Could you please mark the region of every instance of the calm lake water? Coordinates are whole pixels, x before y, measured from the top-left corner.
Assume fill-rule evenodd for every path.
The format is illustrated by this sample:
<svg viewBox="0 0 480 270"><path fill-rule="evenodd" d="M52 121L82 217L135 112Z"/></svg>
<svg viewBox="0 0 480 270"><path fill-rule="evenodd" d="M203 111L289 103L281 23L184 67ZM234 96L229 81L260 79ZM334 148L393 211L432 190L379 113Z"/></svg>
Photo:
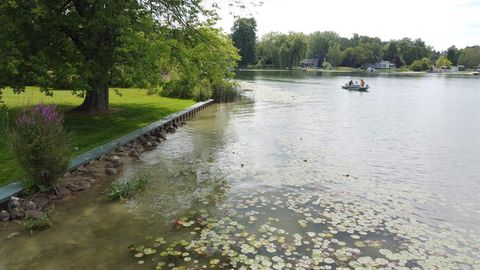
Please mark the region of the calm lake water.
<svg viewBox="0 0 480 270"><path fill-rule="evenodd" d="M124 179L146 172L152 174L148 188L139 196L126 202L106 202L100 194L106 187L100 187L67 204L66 209L56 213L56 223L53 228L32 236L25 235L9 240L0 240L0 269L212 269L376 269L480 269L480 79L472 77L450 77L434 75L378 75L365 78L371 89L369 93L351 92L339 88L349 79L359 80L358 75L291 72L244 71L238 74L245 98L235 103L210 106L181 128L156 150L141 156L142 160L127 168L119 178Z"/></svg>

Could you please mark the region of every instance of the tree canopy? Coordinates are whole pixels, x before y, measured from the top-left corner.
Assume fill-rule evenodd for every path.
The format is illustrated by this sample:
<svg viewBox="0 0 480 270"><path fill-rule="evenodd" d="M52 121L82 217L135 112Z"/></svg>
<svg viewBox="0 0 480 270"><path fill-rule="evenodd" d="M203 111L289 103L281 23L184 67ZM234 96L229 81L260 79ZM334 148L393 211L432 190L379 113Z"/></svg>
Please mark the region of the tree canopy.
<svg viewBox="0 0 480 270"><path fill-rule="evenodd" d="M240 63L243 66L256 63L256 30L257 24L255 18L238 18L234 23L232 30L232 39L234 44L239 50L239 54L241 58Z"/></svg>
<svg viewBox="0 0 480 270"><path fill-rule="evenodd" d="M474 68L478 66L480 66L480 46L473 46L471 47L467 47L460 52L460 55L458 59L458 63L465 66L467 68Z"/></svg>
<svg viewBox="0 0 480 270"><path fill-rule="evenodd" d="M215 12L204 7L201 0L99 0L95 1L83 0L33 0L29 1L17 0L0 2L0 22L2 29L0 36L0 88L11 87L17 92L22 92L26 85L37 85L48 94L51 88L66 87L74 90L76 94L84 97L84 101L79 110L90 112L100 112L108 110L108 87L117 84L129 84L142 87L161 87L170 73L173 66L176 73L174 78L178 78L180 72L197 75L194 81L208 80L210 84L214 82L219 71L208 72L200 71L191 72L190 67L202 62L201 66L212 66L212 56L227 61L216 66L224 69L220 74L225 74L233 61L237 59L230 42L220 32L212 30L212 26L217 17ZM200 43L212 45L213 50L199 51ZM221 57L217 56L219 52L226 53ZM189 57L196 51L195 57Z"/></svg>
<svg viewBox="0 0 480 270"><path fill-rule="evenodd" d="M413 40L409 38L405 38L398 40L383 41L378 38L355 34L350 38L341 37L337 33L330 31L324 32L315 32L307 35L300 33L291 33L287 34L271 32L267 34L260 39L257 45L257 51L258 65L268 65L280 68L289 67L284 56L279 50L283 47L288 47L288 36L296 36L303 39L302 43L306 44L306 48L298 58L309 58L318 59L320 65L323 61L327 61L334 66L338 66L361 67L370 64L376 63L382 60L387 60L393 63L399 68L405 65L410 66L414 60L419 60L423 58L427 58L434 63L439 56L439 52L436 52L431 46L427 46L423 40L419 39Z"/></svg>

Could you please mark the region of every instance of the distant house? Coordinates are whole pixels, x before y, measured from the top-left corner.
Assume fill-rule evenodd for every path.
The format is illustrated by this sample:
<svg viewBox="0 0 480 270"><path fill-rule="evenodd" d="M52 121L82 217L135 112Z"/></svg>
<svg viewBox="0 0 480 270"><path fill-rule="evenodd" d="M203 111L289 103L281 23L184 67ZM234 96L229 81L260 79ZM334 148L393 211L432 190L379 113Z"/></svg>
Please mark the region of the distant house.
<svg viewBox="0 0 480 270"><path fill-rule="evenodd" d="M319 60L317 59L305 59L301 61L300 64L301 67L306 67L315 68L319 66Z"/></svg>
<svg viewBox="0 0 480 270"><path fill-rule="evenodd" d="M384 69L394 69L396 68L395 64L390 62L391 61L382 60L381 62L373 64L367 64L366 66L367 68Z"/></svg>

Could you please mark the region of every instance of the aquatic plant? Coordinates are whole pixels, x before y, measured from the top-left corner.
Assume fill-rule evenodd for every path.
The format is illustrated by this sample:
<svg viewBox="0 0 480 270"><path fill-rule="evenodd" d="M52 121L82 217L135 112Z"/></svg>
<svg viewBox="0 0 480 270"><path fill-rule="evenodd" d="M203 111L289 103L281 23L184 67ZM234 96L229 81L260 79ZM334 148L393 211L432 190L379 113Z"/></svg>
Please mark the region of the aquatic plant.
<svg viewBox="0 0 480 270"><path fill-rule="evenodd" d="M117 180L113 182L110 186L104 193L105 196L111 200L126 199L132 197L136 194L143 189L150 179L150 174L146 173L142 173L137 176L126 180Z"/></svg>
<svg viewBox="0 0 480 270"><path fill-rule="evenodd" d="M238 90L238 85L234 83L230 83L228 84L224 84L213 88L212 98L217 102L232 102L237 100L240 96L240 94Z"/></svg>
<svg viewBox="0 0 480 270"><path fill-rule="evenodd" d="M53 225L53 221L48 213L44 213L38 218L28 218L23 220L22 222L23 228L31 233L33 233L37 231L41 231L49 228Z"/></svg>
<svg viewBox="0 0 480 270"><path fill-rule="evenodd" d="M38 104L36 106L22 110L17 116L12 127L8 128L7 133L7 143L23 173L23 183L25 187L33 187L43 190L49 190L55 187L60 178L67 170L71 154L73 149L70 144L71 138L70 133L65 130L63 126L63 116L57 106L53 105Z"/></svg>

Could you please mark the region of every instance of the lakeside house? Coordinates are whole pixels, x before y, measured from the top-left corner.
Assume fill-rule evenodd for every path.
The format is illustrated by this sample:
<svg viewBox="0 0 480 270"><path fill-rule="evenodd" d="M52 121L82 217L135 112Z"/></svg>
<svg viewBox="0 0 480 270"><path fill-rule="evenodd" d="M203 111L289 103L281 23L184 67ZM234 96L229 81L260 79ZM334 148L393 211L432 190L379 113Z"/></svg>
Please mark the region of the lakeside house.
<svg viewBox="0 0 480 270"><path fill-rule="evenodd" d="M306 68L304 67L313 68L319 67L319 60L317 59L305 59L300 62L300 66Z"/></svg>
<svg viewBox="0 0 480 270"><path fill-rule="evenodd" d="M366 67L372 69L394 69L396 68L395 64L390 62L391 61L383 60L379 62L374 64L370 63L371 64L366 64Z"/></svg>

